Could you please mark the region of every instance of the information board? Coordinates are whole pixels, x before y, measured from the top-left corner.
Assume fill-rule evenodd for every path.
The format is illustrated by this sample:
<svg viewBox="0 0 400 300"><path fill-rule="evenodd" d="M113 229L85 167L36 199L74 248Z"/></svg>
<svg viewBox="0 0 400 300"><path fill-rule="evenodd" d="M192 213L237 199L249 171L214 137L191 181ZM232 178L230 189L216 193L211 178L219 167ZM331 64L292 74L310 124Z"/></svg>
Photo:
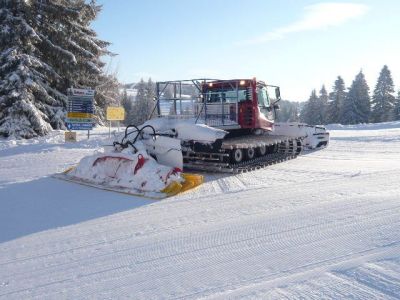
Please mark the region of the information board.
<svg viewBox="0 0 400 300"><path fill-rule="evenodd" d="M91 130L93 127L94 103L94 90L90 89L84 89L70 88L68 91L68 102L67 113L66 126L68 130Z"/></svg>
<svg viewBox="0 0 400 300"><path fill-rule="evenodd" d="M107 107L106 116L107 120L110 121L121 121L125 119L125 111L123 107Z"/></svg>

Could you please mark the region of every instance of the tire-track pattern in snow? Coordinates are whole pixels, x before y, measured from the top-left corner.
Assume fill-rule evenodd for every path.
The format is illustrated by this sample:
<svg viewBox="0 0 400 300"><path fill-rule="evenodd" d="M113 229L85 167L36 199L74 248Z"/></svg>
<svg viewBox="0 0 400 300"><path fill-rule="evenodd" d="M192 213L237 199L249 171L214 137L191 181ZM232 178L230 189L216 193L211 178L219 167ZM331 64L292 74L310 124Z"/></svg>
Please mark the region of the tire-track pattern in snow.
<svg viewBox="0 0 400 300"><path fill-rule="evenodd" d="M300 298L318 294L330 298L340 298L340 287L347 287L348 295L357 297L389 298L398 289L395 280L400 272L398 263L393 260L374 261L366 265L337 269L336 265L344 262L355 261L361 257L400 249L400 205L394 195L399 195L398 178L400 174L398 160L390 160L399 154L386 152L384 168L365 167L361 173L348 170L341 172L324 162L326 153L322 151L303 157L311 163L320 160L325 169L321 170L307 167L297 170L300 160L294 160L253 174L259 174L260 185L253 186L245 183L253 173L237 175L231 182L228 178L214 180L212 185L216 191L228 192L223 195L184 195L134 210L79 224L45 232L0 245L0 298L15 299L31 297L44 298L96 298L129 297L137 299L162 298L194 298L212 296L224 298L232 291L239 291L240 297L274 294L278 297ZM319 278L293 284L291 276L313 271L320 268L330 271ZM281 186L262 185L262 180L267 179L272 173L278 176L273 180ZM239 184L240 193L227 191L235 181ZM337 147L326 149L332 153L343 145L344 141L334 141ZM270 283L280 280L289 286L277 287ZM284 183L284 177L291 177L292 183ZM257 290L253 285L265 287ZM370 282L381 283L376 286Z"/></svg>
<svg viewBox="0 0 400 300"><path fill-rule="evenodd" d="M93 280L104 288L104 292L110 293L124 286L137 291L143 291L157 279L161 281L170 279L171 271L175 280L192 282L195 277L206 278L208 273L214 273L228 281L231 289L233 281L241 286L245 282L255 282L266 279L259 275L260 270L254 270L254 266L261 265L265 270L266 274L276 274L282 273L282 261L276 264L268 264L268 258L276 255L285 257L291 251L295 251L300 257L292 257L287 263L287 273L298 268L303 269L308 267L303 250L315 244L315 252L312 259L315 260L316 256L321 255L321 261L311 263L312 268L320 264L333 263L355 253L355 240L368 240L371 231L379 230L383 232L388 232L387 227L400 225L396 218L400 210L399 206L375 211L373 215L364 216L361 211L358 217L354 219L354 210L340 219L335 218L336 210L328 211L331 219L315 220L311 215L303 221L312 223L299 227L283 229L287 223L292 225L289 218L276 226L279 231L271 232L271 222L266 221L209 233L205 236L202 234L144 246L140 249L129 248L114 252L104 257L98 258L94 257L72 264L68 264L63 268L58 266L53 274L50 269L22 274L14 276L15 280L36 283L42 275L44 280L51 275L54 287L50 288L46 284L46 292L53 290L56 294L62 284L71 281L64 279L78 277L80 281L75 283L76 287L89 285ZM323 250L325 242L341 244L338 253L332 253L332 258L325 261L326 252L318 253ZM400 233L386 236L381 236L380 240L369 241L375 245L372 249L384 247L388 240L395 238L400 242ZM242 275L228 270L238 270L246 274L255 271L258 276L245 280ZM348 248L347 242L352 245L352 251L349 255L341 253ZM218 291L219 288L202 290L201 293ZM184 267L189 262L194 270L187 271ZM85 273L86 267L95 268L95 272ZM360 242L360 251L365 248L365 243ZM204 282L205 286L213 285L212 282ZM99 285L92 292L99 292ZM387 220L390 224L382 224L383 220ZM199 272L204 272L204 277L200 276ZM130 281L130 277L135 278L135 282ZM201 257L208 257L205 262ZM141 269L141 275L136 275ZM32 274L36 275L30 280ZM36 291L41 290L36 286ZM180 295L186 297L190 295Z"/></svg>
<svg viewBox="0 0 400 300"><path fill-rule="evenodd" d="M244 197L251 199L251 205L241 207L242 203L232 203L232 199L217 198L211 199L205 198L203 203L193 203L181 202L185 214L178 216L171 211L178 208L165 201L144 211L136 210L134 219L129 217L129 213L120 213L112 220L113 228L109 226L108 222L92 222L96 227L85 235L81 232L82 246L78 246L75 234L69 235L61 229L53 235L57 238L57 248L62 249L61 253L78 250L90 246L85 239L90 239L95 248L103 244L110 244L128 239L144 237L154 234L159 234L164 231L167 235L172 230L183 228L208 225L213 227L213 223L221 221L220 216L233 215L232 217L223 219L224 223L229 219L235 220L236 218L244 215L249 217L270 215L274 202L280 203L275 209L284 211L297 205L292 199L293 192L299 188L295 186L279 193L272 188L267 191L277 196L275 200L254 199L257 194L264 193L260 191L247 192ZM362 194L374 194L385 195L381 188L387 185L386 192L390 191L390 187L397 185L396 175L385 178L392 174L379 174L380 179L374 180L375 184L368 187L362 187ZM329 186L323 186L323 192L327 195L331 195L323 202L330 202L339 195L333 193L341 187L344 201L351 195L339 179L337 183L331 181ZM315 197L313 194L314 184L302 185L306 195L298 195L297 201L303 205L306 199ZM36 242L31 244L46 258L59 252L43 253L45 249L39 238ZM162 217L164 228L145 222L149 213L157 219ZM362 185L363 177L359 177L356 181L351 181L347 183L349 189L354 189L358 185ZM29 260L29 257L22 257L18 259L12 259L9 263L14 265L19 261ZM358 204L354 202L346 205L353 206L364 205L361 199ZM205 207L203 219L199 213L201 207ZM7 262L0 259L0 266L4 267ZM125 229L128 221L132 228ZM95 232L102 235L97 236L93 234ZM113 239L106 237L113 235ZM148 230L142 230L146 226ZM32 256L36 260L38 256ZM319 204L324 203L319 200ZM171 218L167 217L171 213ZM135 232L135 228L140 230ZM73 248L68 247L73 244Z"/></svg>

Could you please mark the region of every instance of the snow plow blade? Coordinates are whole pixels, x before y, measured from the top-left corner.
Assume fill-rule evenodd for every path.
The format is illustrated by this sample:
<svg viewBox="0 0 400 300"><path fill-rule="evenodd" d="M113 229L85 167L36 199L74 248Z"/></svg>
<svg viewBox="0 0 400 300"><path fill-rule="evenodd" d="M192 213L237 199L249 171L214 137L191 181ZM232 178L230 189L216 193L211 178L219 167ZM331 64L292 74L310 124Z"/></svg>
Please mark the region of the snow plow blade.
<svg viewBox="0 0 400 300"><path fill-rule="evenodd" d="M182 173L183 163L180 140L158 134L153 126L145 125L140 128L130 125L125 128L125 133L121 140L104 147L104 152L95 151L95 154L83 157L77 165L69 168L54 177L71 182L110 191L154 199L162 199L191 189L203 183L204 179L201 175Z"/></svg>
<svg viewBox="0 0 400 300"><path fill-rule="evenodd" d="M188 173L183 173L182 176L185 180L185 182L189 182L195 186L201 185L204 181L204 176L198 174Z"/></svg>
<svg viewBox="0 0 400 300"><path fill-rule="evenodd" d="M161 191L169 196L171 196L187 191L196 187L200 185L204 182L204 176L198 174L186 173L182 173L181 175L184 180L184 181L180 183L175 181L171 183L171 184Z"/></svg>
<svg viewBox="0 0 400 300"><path fill-rule="evenodd" d="M179 182L173 181L175 182L170 183L167 187L160 191L163 193L167 195L167 196L171 196L175 195L180 192L181 188L182 190L182 186Z"/></svg>
<svg viewBox="0 0 400 300"><path fill-rule="evenodd" d="M200 185L204 182L204 177L201 175L189 173L181 173L181 177L185 180L181 182L173 181L169 185L159 192L151 192L141 191L137 189L133 188L129 188L121 186L112 186L104 184L103 185L97 184L88 180L68 175L71 171L75 169L75 166L68 168L61 173L55 174L52 176L55 178L78 184L95 188L103 190L115 192L129 195L142 197L154 200L159 200L167 198L192 189Z"/></svg>

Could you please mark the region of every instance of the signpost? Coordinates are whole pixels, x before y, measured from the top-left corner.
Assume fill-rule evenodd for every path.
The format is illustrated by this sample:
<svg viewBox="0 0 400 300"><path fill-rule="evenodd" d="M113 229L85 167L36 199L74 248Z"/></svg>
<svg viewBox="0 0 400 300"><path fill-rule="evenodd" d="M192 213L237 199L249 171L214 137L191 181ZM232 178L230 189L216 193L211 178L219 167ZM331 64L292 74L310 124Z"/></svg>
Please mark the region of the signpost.
<svg viewBox="0 0 400 300"><path fill-rule="evenodd" d="M106 114L106 118L109 122L109 137L111 137L111 121L118 121L118 132L119 130L119 121L123 121L125 118L125 111L123 107L107 107Z"/></svg>
<svg viewBox="0 0 400 300"><path fill-rule="evenodd" d="M68 100L67 113L66 126L68 130L88 130L88 139L90 135L90 132L93 128L94 102L94 97L95 91L92 89L87 89L69 88L68 91Z"/></svg>

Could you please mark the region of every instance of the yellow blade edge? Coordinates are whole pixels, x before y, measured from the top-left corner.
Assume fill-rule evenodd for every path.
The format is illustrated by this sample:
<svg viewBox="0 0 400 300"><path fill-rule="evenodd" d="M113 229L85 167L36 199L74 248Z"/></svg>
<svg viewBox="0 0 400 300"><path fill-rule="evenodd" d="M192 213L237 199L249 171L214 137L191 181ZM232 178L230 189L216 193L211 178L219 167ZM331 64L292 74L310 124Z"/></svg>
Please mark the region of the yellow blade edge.
<svg viewBox="0 0 400 300"><path fill-rule="evenodd" d="M167 194L168 196L172 196L175 195L181 191L182 187L182 186L179 182L175 181L173 181L166 187L160 192Z"/></svg>
<svg viewBox="0 0 400 300"><path fill-rule="evenodd" d="M182 176L185 180L186 181L193 182L194 186L195 187L203 183L204 183L204 176L202 175L190 173L183 173Z"/></svg>
<svg viewBox="0 0 400 300"><path fill-rule="evenodd" d="M66 174L73 170L74 168L75 170L75 166L72 166L68 168L62 172L62 174Z"/></svg>
<svg viewBox="0 0 400 300"><path fill-rule="evenodd" d="M168 197L176 195L176 194L190 190L204 183L204 177L205 176L196 174L188 173L182 173L181 175L184 180L182 183L176 182L178 181L171 182L168 186L164 188L161 192L167 194Z"/></svg>

